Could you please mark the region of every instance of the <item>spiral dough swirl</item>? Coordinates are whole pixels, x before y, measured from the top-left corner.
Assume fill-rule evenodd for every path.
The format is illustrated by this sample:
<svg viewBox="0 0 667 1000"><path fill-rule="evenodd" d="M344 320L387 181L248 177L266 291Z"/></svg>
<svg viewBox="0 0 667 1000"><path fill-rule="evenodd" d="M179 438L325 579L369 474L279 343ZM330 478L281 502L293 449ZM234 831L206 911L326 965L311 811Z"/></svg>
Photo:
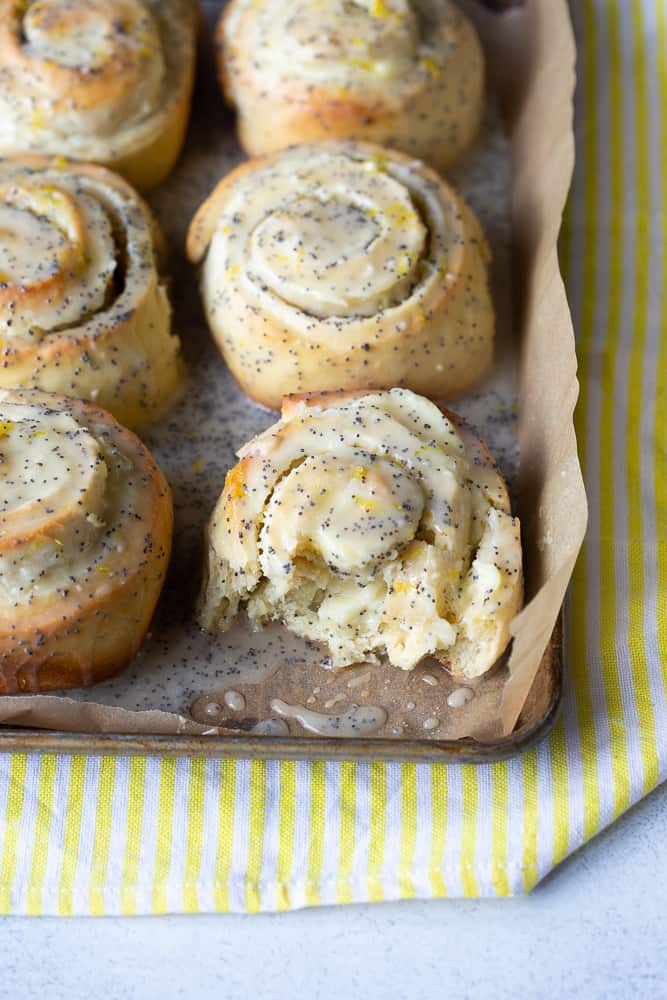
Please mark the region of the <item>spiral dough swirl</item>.
<svg viewBox="0 0 667 1000"><path fill-rule="evenodd" d="M283 395L303 391L402 385L435 398L462 391L483 376L491 362L494 322L487 275L488 250L478 221L462 199L431 170L410 158L366 144L336 143L299 147L239 167L223 180L198 212L190 228L188 250L192 260L202 262L202 293L210 326L226 360L245 392L276 409Z"/></svg>
<svg viewBox="0 0 667 1000"><path fill-rule="evenodd" d="M469 147L479 127L484 95L484 64L482 51L473 26L450 0L232 0L223 14L217 31L220 75L229 102L238 109L240 142L251 155L263 155L292 144L334 139L371 141L403 150L442 170L452 164Z"/></svg>
<svg viewBox="0 0 667 1000"><path fill-rule="evenodd" d="M197 5L189 0L4 0L0 8L0 153L31 152L62 154L112 165L140 188L154 185L168 173L180 149L188 113L193 75Z"/></svg>
<svg viewBox="0 0 667 1000"><path fill-rule="evenodd" d="M157 270L157 250L161 237L146 206L121 178L102 168L37 157L20 161L0 160L0 388L28 385L96 401L132 428L156 417L172 399L178 386L181 370L178 339L170 333L170 308L164 285Z"/></svg>
<svg viewBox="0 0 667 1000"><path fill-rule="evenodd" d="M253 624L280 618L296 633L328 645L332 666L338 667L386 655L391 663L409 671L426 655L435 655L455 674L474 678L494 665L509 641L509 626L522 600L522 564L519 522L511 515L506 488L485 448L457 418L405 389L367 394L325 394L286 401L281 420L241 449L238 464L230 471L208 529L208 555L202 601L202 622L208 630L226 630L242 606Z"/></svg>
<svg viewBox="0 0 667 1000"><path fill-rule="evenodd" d="M109 414L85 403L33 390L0 391L0 693L88 685L120 669L135 652L143 638L163 582L169 556L173 515L168 485L149 453L135 436L118 425Z"/></svg>

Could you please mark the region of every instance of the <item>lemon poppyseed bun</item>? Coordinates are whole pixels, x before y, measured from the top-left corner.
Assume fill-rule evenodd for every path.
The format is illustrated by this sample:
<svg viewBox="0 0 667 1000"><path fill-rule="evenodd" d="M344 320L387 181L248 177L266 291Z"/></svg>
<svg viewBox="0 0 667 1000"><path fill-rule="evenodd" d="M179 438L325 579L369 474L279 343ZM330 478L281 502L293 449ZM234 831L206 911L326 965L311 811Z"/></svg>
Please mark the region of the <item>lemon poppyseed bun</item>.
<svg viewBox="0 0 667 1000"><path fill-rule="evenodd" d="M312 391L402 385L435 399L466 391L486 374L493 358L494 316L486 273L490 253L477 218L459 195L430 168L402 154L368 144L326 143L297 147L241 165L223 179L196 214L188 235L188 256L201 265L201 289L209 326L228 365L246 394L277 410L284 395Z"/></svg>
<svg viewBox="0 0 667 1000"><path fill-rule="evenodd" d="M178 338L171 334L171 311L164 282L158 270L161 235L145 203L123 179L103 168L59 159L32 157L0 161L0 388L30 386L92 400L112 413L125 425L135 428L161 415L176 396L182 372Z"/></svg>
<svg viewBox="0 0 667 1000"><path fill-rule="evenodd" d="M87 686L108 678L124 667L143 642L165 575L170 554L173 519L171 495L165 478L145 446L104 411L84 402L32 390L0 391L0 693L34 692Z"/></svg>
<svg viewBox="0 0 667 1000"><path fill-rule="evenodd" d="M285 400L281 419L240 450L238 463L227 475L224 490L208 524L200 618L205 629L225 632L241 609L253 626L281 619L292 632L326 645L334 668L386 656L391 664L409 671L425 656L434 656L456 676L474 678L492 668L510 640L510 624L522 602L522 556L519 521L511 515L507 489L487 450L459 418L405 389L374 393L329 393Z"/></svg>
<svg viewBox="0 0 667 1000"><path fill-rule="evenodd" d="M0 155L30 152L68 156L110 165L142 191L156 185L169 174L180 152L188 119L194 75L196 34L199 15L198 0L1 0L0 11Z"/></svg>
<svg viewBox="0 0 667 1000"><path fill-rule="evenodd" d="M361 0L352 4L337 0L234 0L226 8L217 27L217 41L220 78L229 103L237 108L239 137L244 149L253 156L269 153L291 144L333 139L350 139L372 141L403 150L442 170L452 164L469 147L478 129L484 100L484 65L481 47L473 26L450 0Z"/></svg>

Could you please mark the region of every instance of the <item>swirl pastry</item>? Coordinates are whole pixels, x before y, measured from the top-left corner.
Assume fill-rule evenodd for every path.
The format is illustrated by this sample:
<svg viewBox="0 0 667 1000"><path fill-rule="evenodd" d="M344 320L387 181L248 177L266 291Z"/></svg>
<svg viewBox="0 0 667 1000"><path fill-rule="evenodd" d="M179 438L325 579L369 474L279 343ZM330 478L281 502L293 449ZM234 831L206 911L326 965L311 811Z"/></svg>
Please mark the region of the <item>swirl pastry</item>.
<svg viewBox="0 0 667 1000"><path fill-rule="evenodd" d="M0 390L0 693L32 692L90 685L118 672L136 652L146 633L163 582L170 553L173 514L170 490L157 464L136 436L119 425L108 413L82 401L31 390Z"/></svg>
<svg viewBox="0 0 667 1000"><path fill-rule="evenodd" d="M171 171L180 151L188 119L194 72L198 6L195 0L0 0L0 154L11 154L29 151L101 162L114 168L141 190L157 185Z"/></svg>
<svg viewBox="0 0 667 1000"><path fill-rule="evenodd" d="M160 233L146 205L120 177L100 167L30 156L22 161L0 160L0 389L24 385L93 400L133 428L159 415L174 398L182 374L178 338L170 333L170 307L165 287L156 269Z"/></svg>
<svg viewBox="0 0 667 1000"><path fill-rule="evenodd" d="M511 516L507 490L486 449L456 416L405 389L374 393L331 393L285 400L281 420L243 447L209 523L200 621L210 631L224 631L242 607L254 626L275 618L301 636L327 644L334 668L386 655L390 663L409 671L426 655L436 656L454 675L472 678L488 671L508 645L510 624L522 601L522 559L519 520Z"/></svg>
<svg viewBox="0 0 667 1000"><path fill-rule="evenodd" d="M487 275L488 250L479 222L461 198L430 169L404 155L367 144L335 143L297 147L238 167L222 180L194 218L188 237L188 254L194 262L203 262L201 284L209 325L230 369L246 393L267 406L278 409L283 395L306 391L403 385L427 396L440 398L464 390L485 374L492 360L494 320Z"/></svg>
<svg viewBox="0 0 667 1000"><path fill-rule="evenodd" d="M220 75L228 102L239 109L239 140L250 155L267 154L291 144L331 139L368 140L402 149L442 170L454 162L471 143L479 127L484 97L484 65L481 47L472 25L450 0L232 0L219 22L217 34Z"/></svg>

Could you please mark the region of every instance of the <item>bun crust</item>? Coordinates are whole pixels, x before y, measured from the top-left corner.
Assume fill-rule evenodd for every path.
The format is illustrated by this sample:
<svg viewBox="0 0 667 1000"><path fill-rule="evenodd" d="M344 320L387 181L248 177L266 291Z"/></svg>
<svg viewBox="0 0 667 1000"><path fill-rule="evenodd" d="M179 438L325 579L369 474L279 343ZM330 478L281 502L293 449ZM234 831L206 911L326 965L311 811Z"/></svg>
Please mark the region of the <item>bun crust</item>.
<svg viewBox="0 0 667 1000"><path fill-rule="evenodd" d="M330 143L297 147L241 165L224 178L196 214L189 231L187 249L191 260L201 263L201 289L209 325L224 358L245 393L276 410L284 395L312 390L406 387L434 399L465 391L485 375L492 361L494 318L487 278L488 248L477 218L457 193L427 166L406 156L368 144Z"/></svg>
<svg viewBox="0 0 667 1000"><path fill-rule="evenodd" d="M156 186L169 174L179 154L187 125L194 77L196 31L200 12L196 0L6 0L0 6L0 154L9 155L28 151L94 161L114 168L141 190Z"/></svg>
<svg viewBox="0 0 667 1000"><path fill-rule="evenodd" d="M0 595L0 694L66 689L94 684L120 671L137 651L145 636L165 575L170 554L173 520L171 494L165 478L145 446L104 411L83 402L32 390L0 391Z"/></svg>
<svg viewBox="0 0 667 1000"><path fill-rule="evenodd" d="M177 392L182 373L178 338L171 334L171 311L164 282L158 270L162 236L146 204L121 177L101 167L35 156L0 160L0 224L4 234L0 249L0 388L29 386L95 401L127 426L137 427L156 418L169 406Z"/></svg>
<svg viewBox="0 0 667 1000"><path fill-rule="evenodd" d="M281 420L240 449L238 463L227 475L224 489L208 525L200 617L203 626L213 632L225 631L242 609L254 626L277 618L299 635L326 644L333 668L386 656L393 665L409 671L425 656L434 656L456 676L474 678L492 668L510 641L510 624L522 602L522 560L519 521L512 516L506 487L485 446L457 416L406 390L394 389L387 392L314 394L286 401Z"/></svg>
<svg viewBox="0 0 667 1000"><path fill-rule="evenodd" d="M229 104L237 108L240 144L252 157L269 153L293 144L335 139L371 141L403 150L442 170L454 163L471 144L479 128L484 96L484 64L481 46L472 25L450 0L371 0L350 5L341 0L232 0L221 17L216 32L220 81Z"/></svg>

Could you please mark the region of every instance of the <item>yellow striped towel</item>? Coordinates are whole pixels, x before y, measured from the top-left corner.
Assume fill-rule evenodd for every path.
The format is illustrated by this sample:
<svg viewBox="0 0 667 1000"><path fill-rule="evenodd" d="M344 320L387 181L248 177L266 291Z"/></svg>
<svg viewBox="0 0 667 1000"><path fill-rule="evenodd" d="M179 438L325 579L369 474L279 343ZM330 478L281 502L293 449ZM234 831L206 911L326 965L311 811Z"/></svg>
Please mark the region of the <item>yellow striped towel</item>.
<svg viewBox="0 0 667 1000"><path fill-rule="evenodd" d="M82 914L289 909L298 906L404 897L506 895L530 889L549 870L667 776L667 0L577 0L572 6L580 53L577 104L578 161L563 239L562 255L579 342L582 391L576 419L591 509L590 532L576 570L566 615L567 681L563 716L551 738L519 759L487 766L352 764L3 755L0 763L0 912Z"/></svg>

